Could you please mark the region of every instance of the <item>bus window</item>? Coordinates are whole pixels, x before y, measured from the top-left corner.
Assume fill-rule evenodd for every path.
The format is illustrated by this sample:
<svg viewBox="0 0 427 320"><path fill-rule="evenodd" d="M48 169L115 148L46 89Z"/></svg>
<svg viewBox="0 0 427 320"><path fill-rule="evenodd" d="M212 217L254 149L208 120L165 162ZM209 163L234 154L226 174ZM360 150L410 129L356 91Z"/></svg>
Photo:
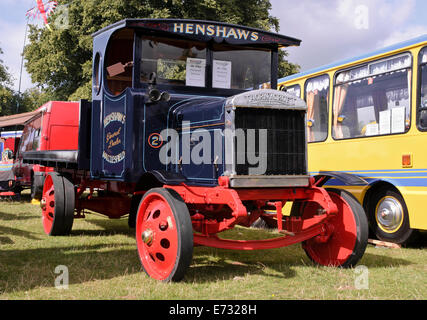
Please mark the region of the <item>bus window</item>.
<svg viewBox="0 0 427 320"><path fill-rule="evenodd" d="M338 73L336 78L334 90L333 117L332 131L334 139L343 139L403 133L410 128L410 110L411 66L411 57L409 53L395 57L376 61L367 65Z"/></svg>
<svg viewBox="0 0 427 320"><path fill-rule="evenodd" d="M308 142L320 142L326 140L327 136L328 118L328 107L329 85L329 75L323 75L309 80L305 83L305 98L307 105L307 130Z"/></svg>
<svg viewBox="0 0 427 320"><path fill-rule="evenodd" d="M301 97L301 90L300 85L297 84L297 85L290 86L285 89L287 89L286 92L287 92L298 97Z"/></svg>
<svg viewBox="0 0 427 320"><path fill-rule="evenodd" d="M418 128L423 131L427 131L427 48L424 48L421 52L419 57L420 65L420 97L418 109L418 115L417 119L418 123Z"/></svg>

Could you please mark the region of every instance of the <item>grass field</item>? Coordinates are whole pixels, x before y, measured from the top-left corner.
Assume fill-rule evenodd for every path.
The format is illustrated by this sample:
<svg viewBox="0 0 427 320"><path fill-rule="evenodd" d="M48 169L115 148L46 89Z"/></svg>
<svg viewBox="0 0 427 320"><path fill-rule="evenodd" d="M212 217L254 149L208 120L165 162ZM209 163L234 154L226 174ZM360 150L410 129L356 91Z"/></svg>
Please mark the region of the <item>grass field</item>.
<svg viewBox="0 0 427 320"><path fill-rule="evenodd" d="M28 203L28 195L24 195L23 202L0 202L0 299L174 299L223 300L246 299L252 300L289 299L326 299L330 300L357 299L427 299L427 250L425 242L417 247L398 249L376 248L370 244L359 264L367 267L364 274L360 274L358 269L339 269L314 266L299 245L264 251L242 252L198 247L194 249L193 262L183 282L177 283L162 283L151 279L142 271L136 249L134 231L128 228L126 219L111 220L95 215L90 215L84 220L75 220L72 235L67 237L48 237L43 232L40 215L40 208ZM253 238L275 236L270 231L236 228L225 235L230 238ZM69 288L60 290L55 287L55 279L63 273L55 273L55 268L60 265L67 266L69 274ZM361 276L366 276L364 281L360 282Z"/></svg>

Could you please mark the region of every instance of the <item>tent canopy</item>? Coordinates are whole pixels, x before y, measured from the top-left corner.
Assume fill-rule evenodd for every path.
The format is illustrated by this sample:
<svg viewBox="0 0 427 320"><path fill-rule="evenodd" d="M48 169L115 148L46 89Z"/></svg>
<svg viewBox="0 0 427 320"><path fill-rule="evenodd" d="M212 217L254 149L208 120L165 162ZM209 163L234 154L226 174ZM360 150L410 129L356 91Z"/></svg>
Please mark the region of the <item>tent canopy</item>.
<svg viewBox="0 0 427 320"><path fill-rule="evenodd" d="M26 121L27 121L36 115L41 112L36 110L36 111L12 115L8 116L0 117L0 128L18 125L24 125Z"/></svg>

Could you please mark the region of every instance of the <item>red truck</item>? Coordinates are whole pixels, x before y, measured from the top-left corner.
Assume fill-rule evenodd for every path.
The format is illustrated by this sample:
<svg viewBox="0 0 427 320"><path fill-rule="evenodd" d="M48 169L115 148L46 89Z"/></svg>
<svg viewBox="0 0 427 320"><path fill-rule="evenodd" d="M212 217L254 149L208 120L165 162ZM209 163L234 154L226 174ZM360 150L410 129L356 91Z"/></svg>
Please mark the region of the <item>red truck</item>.
<svg viewBox="0 0 427 320"><path fill-rule="evenodd" d="M42 166L23 163L22 152L31 151L62 150L75 150L78 146L79 114L79 103L75 102L65 102L51 101L38 108L36 114L31 118L25 122L25 126L18 146L15 151L13 169L16 181L16 188L27 188L31 187L31 197L40 201L43 186L45 173L52 171L52 168Z"/></svg>

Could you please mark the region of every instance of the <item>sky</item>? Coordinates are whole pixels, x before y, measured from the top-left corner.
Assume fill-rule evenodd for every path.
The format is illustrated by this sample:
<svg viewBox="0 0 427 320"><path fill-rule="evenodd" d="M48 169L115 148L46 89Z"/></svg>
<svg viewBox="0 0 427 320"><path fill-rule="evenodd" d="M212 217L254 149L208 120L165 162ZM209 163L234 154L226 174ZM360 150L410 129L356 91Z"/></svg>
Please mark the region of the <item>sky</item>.
<svg viewBox="0 0 427 320"><path fill-rule="evenodd" d="M290 62L299 64L304 71L344 59L355 57L394 44L420 36L427 33L427 21L424 16L427 11L427 1L423 0L300 0L270 0L272 7L271 15L280 19L280 29L279 33L294 37L302 40L301 46L287 49Z"/></svg>
<svg viewBox="0 0 427 320"><path fill-rule="evenodd" d="M270 0L272 6L271 15L280 19L280 33L303 40L301 46L288 49L289 61L300 65L302 71L328 64L338 60L354 57L393 44L427 34L427 22L424 17L427 10L427 1L423 0ZM14 79L14 89L18 91L18 86L20 74L21 56L24 40L26 21L26 11L35 6L36 0L0 0L0 46L4 53L0 58L8 68ZM34 86L24 68L21 91Z"/></svg>

